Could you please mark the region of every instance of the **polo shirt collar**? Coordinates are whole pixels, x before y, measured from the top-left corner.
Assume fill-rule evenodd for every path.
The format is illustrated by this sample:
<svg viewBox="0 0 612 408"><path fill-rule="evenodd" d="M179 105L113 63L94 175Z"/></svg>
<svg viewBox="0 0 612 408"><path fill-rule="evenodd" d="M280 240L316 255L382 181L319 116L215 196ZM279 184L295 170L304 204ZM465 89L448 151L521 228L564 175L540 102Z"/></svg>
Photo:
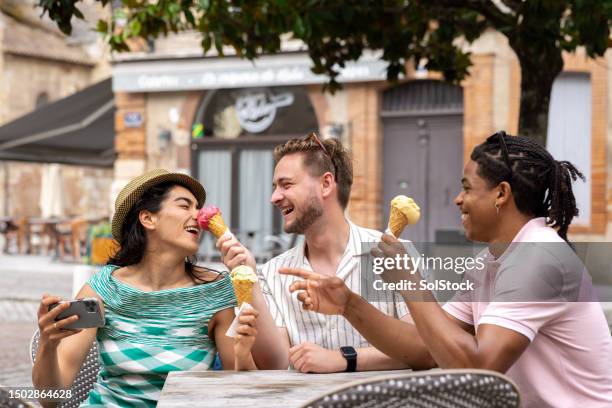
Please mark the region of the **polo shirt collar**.
<svg viewBox="0 0 612 408"><path fill-rule="evenodd" d="M510 244L502 254L499 258L495 259L487 247L487 257L492 261L496 263L502 262L512 251L518 244L524 241L526 235L533 230L536 229L547 227L547 225L545 217L539 217L530 220L523 226L515 236Z"/></svg>

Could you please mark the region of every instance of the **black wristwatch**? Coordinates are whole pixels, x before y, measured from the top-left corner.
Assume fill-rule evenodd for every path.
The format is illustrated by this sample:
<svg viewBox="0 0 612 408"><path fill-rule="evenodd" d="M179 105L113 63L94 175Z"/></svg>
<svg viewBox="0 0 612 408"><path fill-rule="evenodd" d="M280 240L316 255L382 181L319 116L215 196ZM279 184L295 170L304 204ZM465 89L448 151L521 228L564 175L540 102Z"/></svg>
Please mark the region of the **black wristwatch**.
<svg viewBox="0 0 612 408"><path fill-rule="evenodd" d="M341 346L340 349L342 355L347 361L347 367L345 371L348 372L354 372L356 371L357 359L357 354L356 349L350 346Z"/></svg>

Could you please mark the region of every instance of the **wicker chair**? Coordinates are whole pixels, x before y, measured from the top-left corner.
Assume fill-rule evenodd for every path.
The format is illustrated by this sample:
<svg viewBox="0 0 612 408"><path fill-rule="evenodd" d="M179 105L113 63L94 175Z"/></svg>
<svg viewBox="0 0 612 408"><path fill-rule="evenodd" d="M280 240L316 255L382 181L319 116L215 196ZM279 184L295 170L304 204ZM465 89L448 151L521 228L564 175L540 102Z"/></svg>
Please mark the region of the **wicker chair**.
<svg viewBox="0 0 612 408"><path fill-rule="evenodd" d="M72 398L63 402L60 406L62 408L76 408L86 399L96 380L100 369L99 360L99 353L97 343L95 340L86 358L71 387L72 393ZM39 337L40 335L37 329L32 338L30 346L32 364L34 362L38 348Z"/></svg>
<svg viewBox="0 0 612 408"><path fill-rule="evenodd" d="M503 375L492 371L471 369L467 370L438 370L423 372L414 372L398 375L380 376L369 379L349 383L325 395L319 397L305 404L302 408L412 408L516 408L520 406L520 396L516 386L510 379Z"/></svg>

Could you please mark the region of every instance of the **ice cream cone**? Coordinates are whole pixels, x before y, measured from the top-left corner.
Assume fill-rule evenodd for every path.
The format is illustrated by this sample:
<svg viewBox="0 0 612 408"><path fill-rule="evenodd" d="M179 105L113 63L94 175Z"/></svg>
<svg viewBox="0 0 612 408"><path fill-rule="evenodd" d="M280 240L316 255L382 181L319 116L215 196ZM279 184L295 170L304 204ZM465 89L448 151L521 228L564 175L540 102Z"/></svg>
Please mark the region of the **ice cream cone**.
<svg viewBox="0 0 612 408"><path fill-rule="evenodd" d="M407 219L406 218L399 209L392 207L391 206L390 213L388 227L391 232L395 237L399 236L405 227L407 223Z"/></svg>
<svg viewBox="0 0 612 408"><path fill-rule="evenodd" d="M203 207L199 212L197 218L198 223L203 230L208 230L218 239L226 233L230 233L228 228L224 221L220 211L217 207L211 206Z"/></svg>
<svg viewBox="0 0 612 408"><path fill-rule="evenodd" d="M252 268L245 265L240 265L231 271L230 275L239 307L245 302L250 304L252 303L253 287L257 281L257 277Z"/></svg>
<svg viewBox="0 0 612 408"><path fill-rule="evenodd" d="M221 237L228 229L220 213L218 213L209 220L208 227L209 230L217 239Z"/></svg>
<svg viewBox="0 0 612 408"><path fill-rule="evenodd" d="M389 219L388 228L395 237L399 237L407 224L415 224L420 219L420 209L413 199L402 195L398 195L391 202L390 214Z"/></svg>

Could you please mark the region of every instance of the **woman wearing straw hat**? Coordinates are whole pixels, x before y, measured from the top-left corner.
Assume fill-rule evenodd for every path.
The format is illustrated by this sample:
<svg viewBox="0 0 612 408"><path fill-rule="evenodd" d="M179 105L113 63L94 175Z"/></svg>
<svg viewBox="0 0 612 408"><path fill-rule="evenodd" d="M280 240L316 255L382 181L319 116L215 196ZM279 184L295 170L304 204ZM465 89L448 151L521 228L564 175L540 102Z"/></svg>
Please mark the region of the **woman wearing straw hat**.
<svg viewBox="0 0 612 408"><path fill-rule="evenodd" d="M251 353L256 334L257 311L251 310L241 313L235 341L224 335L234 318L235 297L229 277L194 266L189 259L198 250L200 231L196 219L198 209L204 204L207 193L198 181L184 174L153 170L131 181L120 193L116 201L112 225L113 236L121 247L107 265L84 285L77 297L96 297L102 302L105 315L104 327L75 330L63 328L79 318L74 316L55 322L55 318L67 307L67 303L48 311L48 306L59 301L59 297L44 294L38 312L40 335L40 343L33 371L33 382L37 388L69 388L96 338L99 346L101 369L97 382L83 405L155 406L168 372L180 370L206 370L211 367L217 349L225 369L256 369Z"/></svg>

